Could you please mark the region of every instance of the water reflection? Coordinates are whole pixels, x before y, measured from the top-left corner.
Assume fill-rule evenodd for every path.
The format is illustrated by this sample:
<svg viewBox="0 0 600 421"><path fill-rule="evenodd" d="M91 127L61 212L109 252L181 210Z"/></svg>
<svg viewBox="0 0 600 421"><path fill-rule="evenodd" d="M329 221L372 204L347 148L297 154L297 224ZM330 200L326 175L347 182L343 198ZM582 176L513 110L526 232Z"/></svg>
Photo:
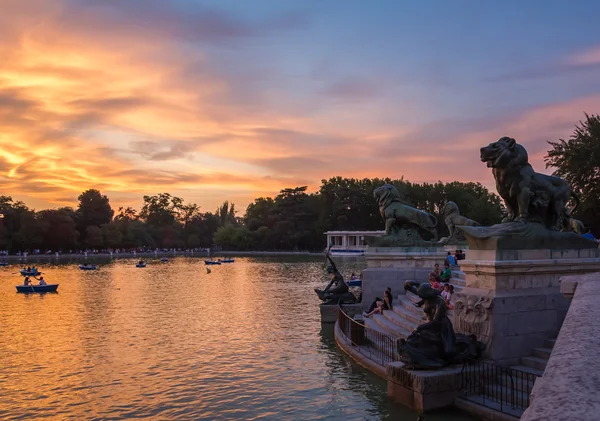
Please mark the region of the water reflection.
<svg viewBox="0 0 600 421"><path fill-rule="evenodd" d="M201 419L328 419L337 420L416 419L416 414L390 401L385 395L385 382L363 369L336 347L332 325L321 325L318 310L319 301L312 289L327 284L322 258L300 257L278 259L261 258L238 258L234 264L216 266L208 275L202 259L175 258L166 263L149 258L147 268L135 268L135 258L100 262L98 271L80 271L74 262L46 264L41 268L47 281L60 283L60 293L51 295L17 294L13 286L22 280L10 273L15 269L0 270L0 292L4 301L0 311L0 349L3 365L0 375L0 419L127 419L132 418L194 420ZM363 261L350 259L339 263L344 273L358 272L365 266Z"/></svg>

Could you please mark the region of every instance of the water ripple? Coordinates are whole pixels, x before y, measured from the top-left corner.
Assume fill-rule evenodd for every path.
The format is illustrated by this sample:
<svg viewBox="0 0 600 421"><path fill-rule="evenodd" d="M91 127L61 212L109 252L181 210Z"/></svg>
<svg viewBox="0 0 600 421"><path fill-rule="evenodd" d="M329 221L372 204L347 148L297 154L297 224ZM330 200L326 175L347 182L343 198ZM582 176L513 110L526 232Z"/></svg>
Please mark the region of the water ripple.
<svg viewBox="0 0 600 421"><path fill-rule="evenodd" d="M99 262L100 270L87 272L78 270L74 262L40 265L48 281L60 283L59 294L37 295L16 294L14 286L20 279L11 267L0 269L0 293L4 299L0 311L2 367L0 371L0 420L46 419L71 420L175 419L180 420L273 420L288 419L311 420L335 420L416 419L415 414L389 401L385 395L385 383L359 367L336 348L331 327L320 325L317 296L311 291L326 284L321 258L276 259L262 258L240 258L234 264L215 267L207 274L202 259L176 258L165 264L153 259L144 270L135 268L133 259ZM346 272L359 272L364 263L350 259L340 265ZM464 420L464 416L444 414L439 420Z"/></svg>

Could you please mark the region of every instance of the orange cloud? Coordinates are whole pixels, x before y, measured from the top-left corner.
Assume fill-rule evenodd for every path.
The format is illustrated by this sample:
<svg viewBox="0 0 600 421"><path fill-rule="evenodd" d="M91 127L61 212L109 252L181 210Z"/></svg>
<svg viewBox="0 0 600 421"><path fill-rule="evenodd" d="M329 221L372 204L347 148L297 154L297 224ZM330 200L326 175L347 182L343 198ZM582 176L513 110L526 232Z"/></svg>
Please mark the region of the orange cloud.
<svg viewBox="0 0 600 421"><path fill-rule="evenodd" d="M372 77L342 77L331 83L318 78L311 93L302 85L294 96L285 96L271 79L276 79L268 65L241 59L245 41L288 31L306 24L302 16L288 15L256 22L244 21L214 10L200 9L188 16L169 7L169 2L153 0L119 2L89 1L79 3L56 0L38 2L4 0L0 21L0 91L0 191L36 207L75 204L79 192L94 187L109 195L114 205L140 205L142 195L168 191L211 210L224 200L234 200L242 210L254 197L275 194L282 188L303 185L316 189L321 179L339 175L353 177L405 177L412 181L473 180L491 184L491 173L479 163L478 148L504 135L514 136L529 149L536 169L541 170L544 141L567 135L584 110L594 111L600 97L594 96L487 120L421 122L436 104L427 98L404 103L389 97L387 81ZM592 52L576 59L587 64L596 57Z"/></svg>

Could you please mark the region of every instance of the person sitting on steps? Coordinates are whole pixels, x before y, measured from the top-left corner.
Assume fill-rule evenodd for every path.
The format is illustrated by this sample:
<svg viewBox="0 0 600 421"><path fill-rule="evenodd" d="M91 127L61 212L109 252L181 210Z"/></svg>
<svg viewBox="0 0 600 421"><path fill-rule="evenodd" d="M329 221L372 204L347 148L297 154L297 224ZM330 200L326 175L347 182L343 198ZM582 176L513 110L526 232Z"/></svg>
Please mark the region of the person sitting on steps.
<svg viewBox="0 0 600 421"><path fill-rule="evenodd" d="M367 314L372 312L378 305L378 303L382 303L383 301L383 299L378 297L376 297L369 308L366 312ZM390 294L390 298L391 296L391 288L389 287L385 289L384 295L384 297L386 292Z"/></svg>
<svg viewBox="0 0 600 421"><path fill-rule="evenodd" d="M384 294L384 298L383 302L378 302L378 304L376 308L372 311L368 313L363 313L363 316L368 318L369 317L374 314L379 314L383 312L383 310L392 310L392 302L391 293L387 289Z"/></svg>
<svg viewBox="0 0 600 421"><path fill-rule="evenodd" d="M444 266L445 269L444 270L442 273L441 278L443 282L449 282L452 276L452 275L449 263L445 263Z"/></svg>

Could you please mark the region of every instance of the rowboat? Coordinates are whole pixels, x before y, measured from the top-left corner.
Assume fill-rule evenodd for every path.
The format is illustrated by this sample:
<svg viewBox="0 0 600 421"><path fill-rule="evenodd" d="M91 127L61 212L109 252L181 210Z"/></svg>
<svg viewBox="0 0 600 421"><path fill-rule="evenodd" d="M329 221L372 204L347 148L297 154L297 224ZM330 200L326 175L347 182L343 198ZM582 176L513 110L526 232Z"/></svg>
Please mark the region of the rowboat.
<svg viewBox="0 0 600 421"><path fill-rule="evenodd" d="M222 258L221 263L232 263L236 260L234 259L223 259Z"/></svg>
<svg viewBox="0 0 600 421"><path fill-rule="evenodd" d="M8 262L0 262L0 266L8 266Z"/></svg>
<svg viewBox="0 0 600 421"><path fill-rule="evenodd" d="M56 292L57 288L58 288L59 284L48 284L46 285L16 285L17 292L22 293L37 293Z"/></svg>
<svg viewBox="0 0 600 421"><path fill-rule="evenodd" d="M96 270L97 268L97 266L95 265L91 265L91 264L89 265L79 265L79 268L82 270Z"/></svg>
<svg viewBox="0 0 600 421"><path fill-rule="evenodd" d="M346 282L346 284L350 287L358 287L362 286L362 281L359 279L355 280L351 280Z"/></svg>
<svg viewBox="0 0 600 421"><path fill-rule="evenodd" d="M137 263L136 266L138 268L144 268L146 267L146 263Z"/></svg>
<svg viewBox="0 0 600 421"><path fill-rule="evenodd" d="M219 265L222 263L219 261L205 260L205 264L208 265Z"/></svg>
<svg viewBox="0 0 600 421"><path fill-rule="evenodd" d="M37 269L35 270L22 270L24 269L20 270L20 274L23 276L36 276L41 275L41 271L40 273Z"/></svg>
<svg viewBox="0 0 600 421"><path fill-rule="evenodd" d="M169 261L168 258L167 258L164 257L159 260L162 262L168 262Z"/></svg>

